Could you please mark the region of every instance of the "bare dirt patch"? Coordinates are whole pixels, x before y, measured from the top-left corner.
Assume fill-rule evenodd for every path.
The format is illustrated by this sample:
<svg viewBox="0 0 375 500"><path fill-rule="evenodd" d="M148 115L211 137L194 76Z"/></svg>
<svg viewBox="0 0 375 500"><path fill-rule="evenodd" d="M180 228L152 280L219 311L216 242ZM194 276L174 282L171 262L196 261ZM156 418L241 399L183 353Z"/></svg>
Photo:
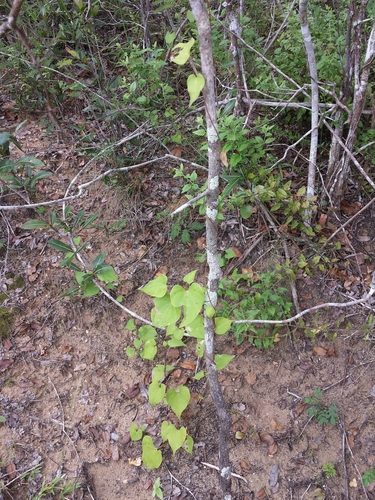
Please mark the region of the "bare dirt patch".
<svg viewBox="0 0 375 500"><path fill-rule="evenodd" d="M129 427L132 422L147 426L147 432L158 444L160 423L167 418L177 423L163 406L151 408L146 397L152 364L138 359L129 359L124 352L133 335L124 328L129 316L103 296L81 299L60 296L73 283L72 271L60 267L61 256L47 245L48 235L40 231L24 231L21 224L37 214L17 211L3 213L1 232L8 241L7 251L2 251L3 276L13 273L3 283L6 294L4 306L19 308L14 321L1 343L0 376L0 413L6 420L0 427L0 455L2 462L2 498L19 500L34 497L43 485L62 475L81 484L68 499L152 499L152 485L159 476L165 498L177 499L192 498L203 500L220 498L217 473L210 465L217 465L217 419L205 379L198 383L192 380L193 371L183 368L182 375L187 377L194 399L181 418L195 441L193 456L180 450L175 454L159 442L165 459L159 471L148 471L139 463L140 443L129 441ZM346 320L337 322L343 311L328 310L309 320L316 336L307 336L305 328L284 329L274 350L259 351L246 343L239 345L230 337L218 340L218 351L236 355L234 361L219 375L232 416L231 453L234 497L243 500L267 498L284 499L353 499L374 498L371 491L364 492L360 475L375 465L374 414L375 393L373 332L361 329L367 318L356 311L345 310ZM140 202L126 196L125 185L117 189L102 183L95 184L83 198L75 202L74 209L100 213L97 227L83 230L79 235L89 246L88 257L104 252L108 263L116 268L126 307L149 319L151 300L137 289L150 280L162 266L171 283L178 283L187 272L198 268L198 281L204 283L205 267L195 261L197 247L194 240L189 247L169 240L167 228L168 218L157 219L155 212L179 201L179 186L167 168L156 173L146 170L137 181ZM70 180L80 169L84 158L74 153L71 147L56 143L38 125L29 122L22 130L20 139L26 153L41 156L54 175L40 185L39 197L62 196ZM337 277L308 279L302 275L298 285L299 293L315 303L339 300L346 287ZM338 406L338 422L322 426L316 418L309 418L305 398L311 397L317 388L321 389L323 407ZM191 360L195 364L194 348L189 344L158 362ZM226 241L242 245L231 225ZM33 476L18 477L39 465L41 470ZM328 478L324 466L331 462L335 474ZM22 277L21 287L11 289L16 276ZM101 164L92 167L100 172Z"/></svg>

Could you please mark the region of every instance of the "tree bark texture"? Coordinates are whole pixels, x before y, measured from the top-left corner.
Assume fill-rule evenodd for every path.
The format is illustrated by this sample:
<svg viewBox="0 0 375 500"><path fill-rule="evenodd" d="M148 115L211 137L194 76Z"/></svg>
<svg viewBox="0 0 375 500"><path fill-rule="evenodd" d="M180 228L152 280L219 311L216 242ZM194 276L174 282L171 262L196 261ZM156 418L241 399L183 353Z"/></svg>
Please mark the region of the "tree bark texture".
<svg viewBox="0 0 375 500"><path fill-rule="evenodd" d="M363 64L361 65L362 54L361 53L361 41L363 37L363 26L366 16L367 0L362 0L358 9L356 0L352 2L351 7L354 18L353 26L352 63L350 70L350 75L353 74L354 78L353 110L349 118L349 128L346 139L345 144L348 150L352 152L357 137L358 127L365 104L371 65L375 56L375 20L373 23L371 32L368 38ZM334 206L337 208L344 196L347 179L350 171L350 157L344 150L339 161L334 164L332 162L328 186L328 192Z"/></svg>
<svg viewBox="0 0 375 500"><path fill-rule="evenodd" d="M215 74L212 50L212 41L210 21L204 0L190 0L191 9L195 18L198 30L201 60L202 74L205 80L205 86L203 90L205 105L208 147L208 167L209 165L206 216L206 234L208 273L206 303L215 307L217 303L218 289L221 273L218 256L217 241L218 230L217 225L220 164L220 146L216 110ZM229 448L231 419L225 403L219 382L214 358L215 352L214 332L215 328L214 320L205 314L204 322L205 326L205 358L210 386L211 396L215 405L219 420L219 462L220 484L225 500L231 500L231 474L229 458Z"/></svg>
<svg viewBox="0 0 375 500"><path fill-rule="evenodd" d="M307 11L308 0L299 0L299 12L301 28L308 60L308 64L311 82L311 129L310 150L308 172L307 189L306 194L307 199L312 198L315 194L316 162L317 158L318 138L319 110L319 97L318 78L314 46L308 24ZM311 209L307 214L308 219L306 223L311 224Z"/></svg>

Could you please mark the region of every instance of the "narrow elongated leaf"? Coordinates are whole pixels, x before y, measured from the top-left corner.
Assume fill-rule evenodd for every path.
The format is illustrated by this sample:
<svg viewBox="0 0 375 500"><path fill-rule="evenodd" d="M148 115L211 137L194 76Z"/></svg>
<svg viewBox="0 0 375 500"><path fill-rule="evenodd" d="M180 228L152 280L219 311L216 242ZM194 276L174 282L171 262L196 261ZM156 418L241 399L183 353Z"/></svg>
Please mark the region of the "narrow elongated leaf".
<svg viewBox="0 0 375 500"><path fill-rule="evenodd" d="M33 219L28 221L22 225L22 228L31 230L32 229L47 228L49 227L48 223L45 222L37 219Z"/></svg>
<svg viewBox="0 0 375 500"><path fill-rule="evenodd" d="M49 245L54 249L58 251L67 252L73 252L73 249L68 245L58 240L54 239L50 239L48 242Z"/></svg>

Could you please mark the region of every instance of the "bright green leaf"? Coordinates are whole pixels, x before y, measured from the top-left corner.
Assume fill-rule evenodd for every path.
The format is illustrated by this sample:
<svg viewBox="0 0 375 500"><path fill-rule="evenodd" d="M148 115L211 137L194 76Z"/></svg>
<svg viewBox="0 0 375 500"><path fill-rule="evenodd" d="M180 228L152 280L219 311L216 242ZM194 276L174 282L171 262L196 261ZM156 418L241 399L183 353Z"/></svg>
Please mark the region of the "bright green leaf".
<svg viewBox="0 0 375 500"><path fill-rule="evenodd" d="M170 388L167 392L166 397L166 401L170 406L179 419L182 413L186 408L190 400L190 393L189 389L185 386L179 386L175 389Z"/></svg>
<svg viewBox="0 0 375 500"><path fill-rule="evenodd" d="M226 318L222 317L217 317L214 319L215 323L215 333L219 335L222 335L227 333L230 328L232 321Z"/></svg>
<svg viewBox="0 0 375 500"><path fill-rule="evenodd" d="M205 314L206 312L207 317L211 319L215 314L215 308L211 305L207 305L205 309Z"/></svg>
<svg viewBox="0 0 375 500"><path fill-rule="evenodd" d="M155 328L154 328L150 325L145 325L141 327L140 327L138 331L138 335L139 337L142 341L146 341L150 339L155 339L155 338L157 335Z"/></svg>
<svg viewBox="0 0 375 500"><path fill-rule="evenodd" d="M164 399L166 387L165 384L160 384L156 381L154 381L149 385L148 392L149 402L151 406L154 406L158 404Z"/></svg>
<svg viewBox="0 0 375 500"><path fill-rule="evenodd" d="M160 298L164 296L166 294L167 290L167 277L164 275L159 275L157 278L151 281L141 288L142 291L147 294L151 296Z"/></svg>
<svg viewBox="0 0 375 500"><path fill-rule="evenodd" d="M112 266L108 266L109 269L107 269L104 271L98 272L97 275L100 280L105 282L107 283L114 282L118 280L117 275Z"/></svg>
<svg viewBox="0 0 375 500"><path fill-rule="evenodd" d="M154 360L152 359L154 359L157 352L156 341L153 339L147 339L149 340L145 341L143 349L140 351L140 355L142 359Z"/></svg>
<svg viewBox="0 0 375 500"><path fill-rule="evenodd" d="M167 421L163 421L161 427L161 434L163 441L167 441L172 449L174 455L177 450L182 447L185 441L186 437L186 428L182 427L178 429L171 423Z"/></svg>
<svg viewBox="0 0 375 500"><path fill-rule="evenodd" d="M126 329L130 331L132 331L136 329L135 322L134 324L134 320L132 317L131 320L130 318L125 326L125 330Z"/></svg>
<svg viewBox="0 0 375 500"><path fill-rule="evenodd" d="M143 464L149 469L156 469L161 465L162 461L162 455L161 451L156 449L150 436L144 436L142 443L142 456Z"/></svg>
<svg viewBox="0 0 375 500"><path fill-rule="evenodd" d="M189 107L191 107L194 102L199 98L201 92L204 87L205 83L204 77L200 74L196 75L192 74L188 77L187 82L187 88L190 98Z"/></svg>
<svg viewBox="0 0 375 500"><path fill-rule="evenodd" d="M204 338L204 321L202 316L197 316L193 322L186 326L185 330L188 335L197 339L199 339L203 340Z"/></svg>
<svg viewBox="0 0 375 500"><path fill-rule="evenodd" d="M197 283L192 283L189 288L186 292L185 296L184 313L184 318L180 325L181 328L184 327L194 321L195 319L201 311L204 303L205 297L205 289Z"/></svg>
<svg viewBox="0 0 375 500"><path fill-rule="evenodd" d="M167 45L169 45L173 43L176 37L176 33L172 32L167 32L165 36L165 40Z"/></svg>
<svg viewBox="0 0 375 500"><path fill-rule="evenodd" d="M179 285L175 285L172 289L170 293L170 300L173 306L175 307L179 307L183 305L184 305L186 292L184 288L183 287Z"/></svg>
<svg viewBox="0 0 375 500"><path fill-rule="evenodd" d="M174 307L171 303L169 295L164 295L163 297L154 299L155 306L151 312L151 320L154 325L159 328L164 327L177 322L180 318L181 312L180 308Z"/></svg>
<svg viewBox="0 0 375 500"><path fill-rule="evenodd" d="M216 370L220 370L227 366L234 357L234 355L220 354L216 354L215 357Z"/></svg>
<svg viewBox="0 0 375 500"><path fill-rule="evenodd" d="M99 293L99 288L92 282L90 282L83 286L83 288L84 292L82 298L89 297L93 296Z"/></svg>
<svg viewBox="0 0 375 500"><path fill-rule="evenodd" d="M190 454L192 454L193 451L194 441L192 437L188 435L184 444L184 449Z"/></svg>
<svg viewBox="0 0 375 500"><path fill-rule="evenodd" d="M197 270L195 270L190 272L183 277L183 281L188 284L192 284L195 278L195 276L197 272Z"/></svg>
<svg viewBox="0 0 375 500"><path fill-rule="evenodd" d="M198 381L205 377L206 375L204 371L205 370L200 370L193 378Z"/></svg>
<svg viewBox="0 0 375 500"><path fill-rule="evenodd" d="M190 56L190 51L195 42L194 38L190 38L189 42L183 43L179 43L175 46L173 47L172 52L171 61L179 65L183 65L186 63ZM178 50L176 49L180 49L178 53L173 53Z"/></svg>
<svg viewBox="0 0 375 500"><path fill-rule="evenodd" d="M138 441L142 439L143 433L146 427L144 426L138 427L135 423L131 423L129 428L129 432L131 440L134 441Z"/></svg>
<svg viewBox="0 0 375 500"><path fill-rule="evenodd" d="M135 357L135 348L131 347L132 346L127 346L125 352L128 357L131 358Z"/></svg>

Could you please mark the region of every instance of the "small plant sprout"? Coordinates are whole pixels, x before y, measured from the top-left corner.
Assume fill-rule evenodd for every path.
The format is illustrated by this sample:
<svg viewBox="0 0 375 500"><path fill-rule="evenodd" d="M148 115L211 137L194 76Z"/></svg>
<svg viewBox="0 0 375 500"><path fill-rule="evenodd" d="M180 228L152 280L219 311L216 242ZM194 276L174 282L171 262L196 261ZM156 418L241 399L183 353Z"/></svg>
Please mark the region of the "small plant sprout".
<svg viewBox="0 0 375 500"><path fill-rule="evenodd" d="M327 462L323 464L322 469L327 478L331 478L336 477L337 473L336 469L333 463L331 462Z"/></svg>
<svg viewBox="0 0 375 500"><path fill-rule="evenodd" d="M318 422L322 425L329 424L334 425L338 422L339 418L338 413L338 409L334 400L328 407L322 402L323 396L321 389L316 388L312 397L305 398L305 402L310 406L307 409L307 413L310 418L315 417Z"/></svg>
<svg viewBox="0 0 375 500"><path fill-rule="evenodd" d="M154 498L156 497L160 499L161 500L164 498L162 490L160 486L160 477L158 477L155 481L153 485L152 497Z"/></svg>

